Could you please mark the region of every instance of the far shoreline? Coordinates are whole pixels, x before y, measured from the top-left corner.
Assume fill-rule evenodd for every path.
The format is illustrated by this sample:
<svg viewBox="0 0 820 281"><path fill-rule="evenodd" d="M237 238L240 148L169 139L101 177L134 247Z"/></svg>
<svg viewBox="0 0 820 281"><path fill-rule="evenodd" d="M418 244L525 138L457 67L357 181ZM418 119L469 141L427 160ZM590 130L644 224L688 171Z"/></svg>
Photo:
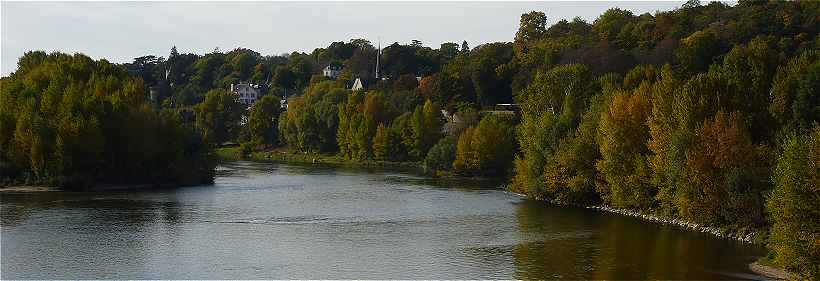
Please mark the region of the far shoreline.
<svg viewBox="0 0 820 281"><path fill-rule="evenodd" d="M220 160L235 161L270 162L283 163L310 164L317 164L366 168L371 167L406 169L412 168L431 177L440 178L476 178L474 177L453 175L449 174L433 174L425 173L419 162L395 162L367 160L369 161L346 160L336 156L313 153L298 153L285 149L278 149L256 152L245 158L240 157L238 148L223 148L216 150ZM507 192L526 199L539 201L558 206L580 208L632 217L658 225L667 225L690 231L706 233L719 238L734 240L749 244L762 245L766 244L760 238L761 233L759 229L733 229L726 227L703 226L696 223L677 218L672 218L635 210L616 208L602 204L594 205L565 205L541 198L534 198L523 194L510 191L502 184L501 189ZM488 177L485 179L500 179L496 177Z"/></svg>
<svg viewBox="0 0 820 281"><path fill-rule="evenodd" d="M194 183L160 183L148 184L144 183L126 184L101 184L77 189L67 188L62 186L44 185L35 185L15 184L0 186L0 194L5 193L20 193L43 192L95 192L118 191L143 190L162 189L210 184L206 182L196 182Z"/></svg>
<svg viewBox="0 0 820 281"><path fill-rule="evenodd" d="M28 185L11 185L9 186L0 186L0 193L14 193L21 192L19 193L38 192L45 192L64 191L56 186L50 186Z"/></svg>

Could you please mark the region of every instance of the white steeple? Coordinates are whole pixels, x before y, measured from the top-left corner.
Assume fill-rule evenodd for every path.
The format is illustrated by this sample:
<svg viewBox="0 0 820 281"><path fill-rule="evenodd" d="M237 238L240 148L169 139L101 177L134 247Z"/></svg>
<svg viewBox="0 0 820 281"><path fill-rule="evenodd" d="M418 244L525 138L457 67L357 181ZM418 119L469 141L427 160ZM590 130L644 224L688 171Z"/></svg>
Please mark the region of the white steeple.
<svg viewBox="0 0 820 281"><path fill-rule="evenodd" d="M377 59L376 63L375 72L375 78L378 79L379 79L379 64L381 51L380 48L380 39L378 39Z"/></svg>

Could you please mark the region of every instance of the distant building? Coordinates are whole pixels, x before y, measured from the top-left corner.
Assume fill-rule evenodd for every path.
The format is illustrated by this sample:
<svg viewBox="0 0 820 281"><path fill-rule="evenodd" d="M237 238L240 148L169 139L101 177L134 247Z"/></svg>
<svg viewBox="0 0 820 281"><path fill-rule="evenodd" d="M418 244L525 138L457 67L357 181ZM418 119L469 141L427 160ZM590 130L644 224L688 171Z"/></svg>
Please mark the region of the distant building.
<svg viewBox="0 0 820 281"><path fill-rule="evenodd" d="M519 104L497 104L493 106L493 110L496 111L508 111L515 112L517 113L521 111L521 108Z"/></svg>
<svg viewBox="0 0 820 281"><path fill-rule="evenodd" d="M149 93L148 99L155 110L159 110L161 107L163 102L170 94L170 88L166 80L162 80L153 85L148 87Z"/></svg>
<svg viewBox="0 0 820 281"><path fill-rule="evenodd" d="M362 79L360 78L356 78L352 86L351 85L351 90L354 91L364 90L365 89L365 85Z"/></svg>
<svg viewBox="0 0 820 281"><path fill-rule="evenodd" d="M340 66L331 64L331 65L326 66L323 71L323 76L333 79L335 79L339 76L342 71L343 68Z"/></svg>
<svg viewBox="0 0 820 281"><path fill-rule="evenodd" d="M287 98L285 98L283 97L280 101L280 109L284 110L282 111L287 111L288 107Z"/></svg>
<svg viewBox="0 0 820 281"><path fill-rule="evenodd" d="M250 105L260 98L264 93L264 86L260 85L248 83L241 83L237 84L231 84L231 92L237 95L239 102L244 105Z"/></svg>
<svg viewBox="0 0 820 281"><path fill-rule="evenodd" d="M489 110L483 110L479 113L483 115L489 114L499 116L507 116L511 117L513 116L517 116L521 114L521 107L517 104L496 104ZM548 107L549 111L552 112L552 107Z"/></svg>
<svg viewBox="0 0 820 281"><path fill-rule="evenodd" d="M160 88L156 86L152 86L150 87L149 88L149 99L152 105L156 108L158 108L160 104Z"/></svg>
<svg viewBox="0 0 820 281"><path fill-rule="evenodd" d="M445 122L442 127L442 133L451 136L455 136L457 137L460 132L466 127L466 124L462 117L457 113L450 114L447 110L442 109L441 113L445 120Z"/></svg>

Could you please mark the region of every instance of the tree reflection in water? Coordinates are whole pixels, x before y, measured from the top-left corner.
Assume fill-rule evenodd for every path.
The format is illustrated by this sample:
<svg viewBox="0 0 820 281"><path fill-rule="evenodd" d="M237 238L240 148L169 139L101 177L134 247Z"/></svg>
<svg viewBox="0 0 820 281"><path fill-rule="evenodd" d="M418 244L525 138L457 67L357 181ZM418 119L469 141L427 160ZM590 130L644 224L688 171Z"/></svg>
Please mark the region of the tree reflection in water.
<svg viewBox="0 0 820 281"><path fill-rule="evenodd" d="M732 243L704 234L691 232L645 222L638 219L584 209L552 206L542 202L526 200L521 203L515 211L523 242L514 247L515 279L539 279L550 278L573 279L719 279L756 278L746 269L746 265L764 253L762 248L738 243ZM736 268L738 272L717 271L716 268Z"/></svg>

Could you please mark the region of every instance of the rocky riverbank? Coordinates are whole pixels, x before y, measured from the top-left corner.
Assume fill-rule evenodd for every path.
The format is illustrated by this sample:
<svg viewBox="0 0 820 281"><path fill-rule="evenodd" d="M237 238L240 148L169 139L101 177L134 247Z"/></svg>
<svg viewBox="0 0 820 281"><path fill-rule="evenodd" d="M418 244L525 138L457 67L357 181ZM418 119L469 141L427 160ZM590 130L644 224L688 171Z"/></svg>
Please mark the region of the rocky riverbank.
<svg viewBox="0 0 820 281"><path fill-rule="evenodd" d="M760 244L763 242L759 240L760 233L757 231L751 231L735 230L717 227L705 226L692 222L680 219L672 218L668 218L651 214L647 214L637 211L624 209L614 208L606 206L589 206L584 208L586 208L638 218L643 220L666 225L670 225L699 232L711 234L718 237L730 239L753 244Z"/></svg>
<svg viewBox="0 0 820 281"><path fill-rule="evenodd" d="M571 206L618 214L637 218L642 220L659 224L674 226L693 231L710 234L717 237L735 240L746 243L755 244L764 244L764 240L762 237L762 233L756 230L738 229L733 229L726 227L719 227L705 226L686 220L675 218L670 218L628 209L615 208L603 205L586 206L580 205L571 205ZM564 205L544 198L533 198L536 200L548 202L551 204ZM531 198L524 194L509 192L522 197Z"/></svg>
<svg viewBox="0 0 820 281"><path fill-rule="evenodd" d="M646 214L639 211L616 208L600 205L594 206L575 206L599 211L612 213L620 215L634 217L649 222L677 227L687 230L710 234L722 238L729 239L751 244L765 244L764 239L761 238L762 233L758 231L746 231L727 228L705 226L692 222L675 218L671 218L650 214ZM781 268L762 262L765 258L759 261L749 264L749 269L762 277L778 280L787 280L800 279L791 273ZM521 193L509 192L512 194L522 197L529 197ZM546 201L550 201L542 198L538 198L535 200Z"/></svg>
<svg viewBox="0 0 820 281"><path fill-rule="evenodd" d="M754 272L762 276L769 278L780 280L801 280L801 278L793 278L792 274L785 270L771 266L763 264L760 262L755 262L750 264L749 265L749 269Z"/></svg>

